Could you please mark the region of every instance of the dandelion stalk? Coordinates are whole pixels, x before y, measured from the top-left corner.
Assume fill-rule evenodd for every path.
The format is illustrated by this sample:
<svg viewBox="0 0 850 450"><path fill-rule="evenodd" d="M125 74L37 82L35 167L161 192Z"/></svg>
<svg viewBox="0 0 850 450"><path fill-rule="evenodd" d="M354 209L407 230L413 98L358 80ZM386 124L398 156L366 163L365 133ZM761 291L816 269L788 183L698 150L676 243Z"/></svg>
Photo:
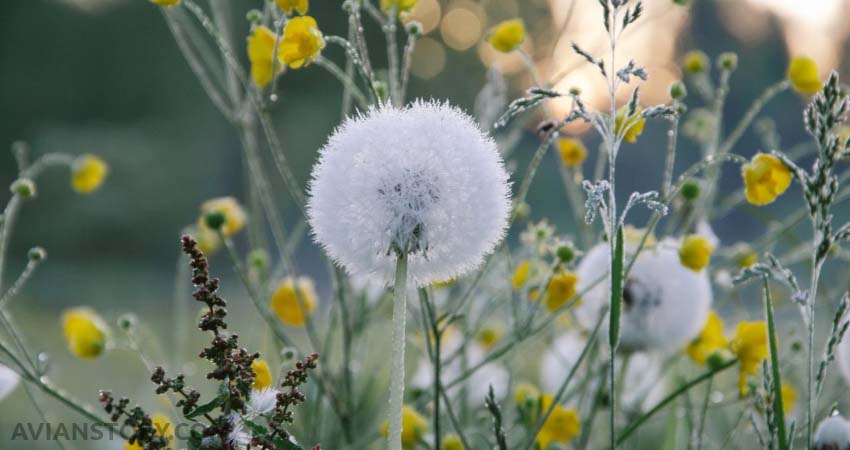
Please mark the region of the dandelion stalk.
<svg viewBox="0 0 850 450"><path fill-rule="evenodd" d="M401 440L402 428L402 413L405 370L404 364L406 321L406 295L407 287L408 255L406 251L399 251L397 257L395 280L393 291L394 298L393 307L392 356L389 407L388 450L402 450Z"/></svg>

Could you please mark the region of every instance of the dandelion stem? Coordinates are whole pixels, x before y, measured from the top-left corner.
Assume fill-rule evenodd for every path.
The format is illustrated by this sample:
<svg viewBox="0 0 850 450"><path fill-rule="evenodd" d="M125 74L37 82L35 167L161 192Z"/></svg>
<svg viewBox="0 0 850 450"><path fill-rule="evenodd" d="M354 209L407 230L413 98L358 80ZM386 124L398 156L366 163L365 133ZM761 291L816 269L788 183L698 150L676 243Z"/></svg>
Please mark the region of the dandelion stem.
<svg viewBox="0 0 850 450"><path fill-rule="evenodd" d="M402 432L402 414L405 370L404 365L406 318L406 303L408 256L406 251L399 251L397 260L394 289L392 347L392 355L390 389L388 424L388 450L402 450L401 436Z"/></svg>

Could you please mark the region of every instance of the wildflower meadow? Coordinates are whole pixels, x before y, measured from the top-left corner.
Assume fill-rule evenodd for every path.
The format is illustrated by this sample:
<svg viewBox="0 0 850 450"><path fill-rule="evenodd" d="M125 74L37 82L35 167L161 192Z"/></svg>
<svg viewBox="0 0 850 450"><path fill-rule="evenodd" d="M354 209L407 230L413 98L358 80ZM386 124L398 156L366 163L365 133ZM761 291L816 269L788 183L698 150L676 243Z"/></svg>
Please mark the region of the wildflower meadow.
<svg viewBox="0 0 850 450"><path fill-rule="evenodd" d="M850 278L848 273L850 146L850 89L846 81L846 1L566 0L16 0L0 7L1 60L0 97L8 118L0 128L0 175L7 186L0 219L0 449L388 450L850 450Z"/></svg>

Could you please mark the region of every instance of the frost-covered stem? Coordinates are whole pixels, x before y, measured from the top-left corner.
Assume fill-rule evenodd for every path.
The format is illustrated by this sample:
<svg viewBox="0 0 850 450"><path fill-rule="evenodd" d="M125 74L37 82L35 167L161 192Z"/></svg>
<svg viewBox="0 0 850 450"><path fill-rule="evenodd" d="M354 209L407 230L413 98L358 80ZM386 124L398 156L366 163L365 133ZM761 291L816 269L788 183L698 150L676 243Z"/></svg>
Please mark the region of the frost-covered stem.
<svg viewBox="0 0 850 450"><path fill-rule="evenodd" d="M767 88L751 105L741 120L736 126L723 143L718 152L721 154L730 151L762 109L769 101L777 95L790 87L790 83L787 79L783 79Z"/></svg>
<svg viewBox="0 0 850 450"><path fill-rule="evenodd" d="M673 175L675 163L675 157L677 142L679 120L679 116L677 114L671 121L671 125L667 135L668 141L663 179L662 183L661 196L662 199L667 199L672 185Z"/></svg>
<svg viewBox="0 0 850 450"><path fill-rule="evenodd" d="M403 103L405 101L407 93L414 50L416 45L417 37L412 34L408 34L408 39L403 52L403 59L401 71L401 78L400 99Z"/></svg>
<svg viewBox="0 0 850 450"><path fill-rule="evenodd" d="M390 391L388 421L388 450L402 450L401 436L402 432L402 415L405 371L404 363L406 322L406 303L408 256L404 250L398 253L394 288L392 348Z"/></svg>
<svg viewBox="0 0 850 450"><path fill-rule="evenodd" d="M344 87L346 95L350 96L352 95L357 100L358 104L361 108L366 109L369 103L364 95L357 86L353 79L337 65L333 62L321 56L319 56L313 61L319 66L323 68L336 78Z"/></svg>
<svg viewBox="0 0 850 450"><path fill-rule="evenodd" d="M2 292L3 280L7 249L10 236L15 223L16 218L22 202L21 197L15 194L7 204L0 219L0 292Z"/></svg>
<svg viewBox="0 0 850 450"><path fill-rule="evenodd" d="M390 97L394 105L401 107L398 52L397 33L398 5L394 4L388 14L386 23L383 28L385 35L387 44L388 66L388 81Z"/></svg>
<svg viewBox="0 0 850 450"><path fill-rule="evenodd" d="M617 86L616 69L616 34L617 12L616 7L613 7L610 13L609 39L611 59L610 63L609 88L610 106L608 118L608 131L605 140L607 144L608 168L608 180L609 184L607 210L609 217L608 223L609 259L609 291L612 302L616 300L613 292L615 281L614 268L617 264L616 259L619 221L617 213L616 198L616 161L618 141L616 126L616 90ZM615 372L615 363L618 337L616 332L609 332L609 344L610 348L609 361L609 379L610 413L609 419L611 449L616 450L617 445L616 434L616 408L617 404ZM618 312L619 308L612 304L609 311L609 330L619 329L619 324L613 322L619 320Z"/></svg>
<svg viewBox="0 0 850 450"><path fill-rule="evenodd" d="M811 279L806 307L807 311L807 355L808 359L807 370L807 396L806 423L807 449L811 449L813 445L815 394L815 354L814 350L815 338L815 303L817 291L823 260L814 255L812 261ZM814 252L818 252L816 246Z"/></svg>
<svg viewBox="0 0 850 450"><path fill-rule="evenodd" d="M27 282L38 265L40 261L30 260L27 264L25 268L14 283L0 297L0 310L4 307L7 302L17 295L20 290Z"/></svg>

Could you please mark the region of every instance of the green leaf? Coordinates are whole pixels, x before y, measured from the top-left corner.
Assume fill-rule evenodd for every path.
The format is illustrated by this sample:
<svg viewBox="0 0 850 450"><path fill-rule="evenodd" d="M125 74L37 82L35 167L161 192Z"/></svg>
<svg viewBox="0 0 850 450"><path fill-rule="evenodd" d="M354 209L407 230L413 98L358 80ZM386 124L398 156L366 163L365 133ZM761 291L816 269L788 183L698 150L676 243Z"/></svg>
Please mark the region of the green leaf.
<svg viewBox="0 0 850 450"><path fill-rule="evenodd" d="M243 424L255 435L261 436L265 436L268 434L268 430L263 426L247 419L243 419Z"/></svg>
<svg viewBox="0 0 850 450"><path fill-rule="evenodd" d="M788 449L788 440L786 432L785 414L781 389L782 387L780 372L780 365L772 301L769 288L768 279L765 277L763 281L763 288L765 311L767 326L769 347L770 353L773 388L773 407L776 424L776 432L778 436L779 450L784 450Z"/></svg>
<svg viewBox="0 0 850 450"><path fill-rule="evenodd" d="M190 437L187 442L188 445L187 450L198 450L201 448L202 438L202 434L196 430L190 430Z"/></svg>
<svg viewBox="0 0 850 450"><path fill-rule="evenodd" d="M220 406L226 401L227 395L223 394L219 394L219 395L209 402L201 405L196 408L190 413L185 416L188 419L192 419L201 416L210 412Z"/></svg>
<svg viewBox="0 0 850 450"><path fill-rule="evenodd" d="M615 239L615 245L613 257L611 264L611 291L609 323L609 342L613 352L618 345L620 330L620 321L622 301L623 279L623 233L622 226L618 226Z"/></svg>

